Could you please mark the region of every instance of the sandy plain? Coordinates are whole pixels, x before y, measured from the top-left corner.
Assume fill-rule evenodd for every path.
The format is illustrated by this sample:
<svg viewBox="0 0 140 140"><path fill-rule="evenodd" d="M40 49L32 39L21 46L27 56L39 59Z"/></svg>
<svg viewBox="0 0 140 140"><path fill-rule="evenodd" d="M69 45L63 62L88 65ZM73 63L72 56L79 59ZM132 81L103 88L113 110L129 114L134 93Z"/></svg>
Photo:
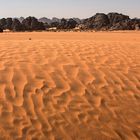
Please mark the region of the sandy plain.
<svg viewBox="0 0 140 140"><path fill-rule="evenodd" d="M33 32L31 33L4 33L0 34L0 140L139 140L140 138L140 32L89 32L85 33L61 32L59 33Z"/></svg>

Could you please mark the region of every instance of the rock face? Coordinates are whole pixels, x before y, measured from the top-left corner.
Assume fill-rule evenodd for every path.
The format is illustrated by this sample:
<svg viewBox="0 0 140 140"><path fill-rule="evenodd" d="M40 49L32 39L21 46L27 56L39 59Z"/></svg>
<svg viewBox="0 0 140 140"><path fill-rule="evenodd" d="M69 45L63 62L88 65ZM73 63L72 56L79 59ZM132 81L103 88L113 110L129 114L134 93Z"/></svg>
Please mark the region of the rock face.
<svg viewBox="0 0 140 140"><path fill-rule="evenodd" d="M46 23L50 25L52 24L50 23L56 22L60 23L61 21L61 19L54 17L51 19L44 17L41 18L37 20L40 22Z"/></svg>
<svg viewBox="0 0 140 140"><path fill-rule="evenodd" d="M0 33L4 32L3 31L2 27L1 29L0 27Z"/></svg>
<svg viewBox="0 0 140 140"><path fill-rule="evenodd" d="M61 19L54 17L53 17L51 21L53 24L53 22L57 22L60 23L61 21Z"/></svg>
<svg viewBox="0 0 140 140"><path fill-rule="evenodd" d="M58 27L56 28L61 29L66 29L67 20L63 18L62 18L60 23Z"/></svg>
<svg viewBox="0 0 140 140"><path fill-rule="evenodd" d="M24 31L24 28L20 21L18 19L14 19L12 25L12 31Z"/></svg>
<svg viewBox="0 0 140 140"><path fill-rule="evenodd" d="M56 27L60 26L59 25L59 22L52 22L50 25L51 28Z"/></svg>
<svg viewBox="0 0 140 140"><path fill-rule="evenodd" d="M12 25L13 21L12 18L6 18L8 19L2 18L0 21L0 26L3 30L6 29L12 30Z"/></svg>
<svg viewBox="0 0 140 140"><path fill-rule="evenodd" d="M13 21L12 18L7 18L6 21L5 29L7 29L11 30L12 28Z"/></svg>
<svg viewBox="0 0 140 140"><path fill-rule="evenodd" d="M63 18L62 20L61 18L61 21L58 27L56 28L61 29L74 29L76 27L77 23L75 20L71 18L72 19L67 20Z"/></svg>
<svg viewBox="0 0 140 140"><path fill-rule="evenodd" d="M87 28L99 30L103 28L103 27L107 27L109 24L110 23L109 20L108 16L102 13L97 13L96 15L90 18L85 20L84 23L87 27Z"/></svg>
<svg viewBox="0 0 140 140"><path fill-rule="evenodd" d="M24 17L21 17L17 19L22 23L22 22L25 18Z"/></svg>
<svg viewBox="0 0 140 140"><path fill-rule="evenodd" d="M0 27L3 29L5 29L5 27L7 23L6 24L6 20L7 19L4 18L0 19Z"/></svg>
<svg viewBox="0 0 140 140"><path fill-rule="evenodd" d="M108 14L107 15L110 23L109 26L109 30L132 30L131 23L131 18L130 20L129 16L117 13L110 13Z"/></svg>
<svg viewBox="0 0 140 140"><path fill-rule="evenodd" d="M140 19L134 18L135 19L131 19L131 24L132 30L140 30Z"/></svg>
<svg viewBox="0 0 140 140"><path fill-rule="evenodd" d="M101 13L97 13L96 15L90 18L84 20L84 22L83 22L86 28L86 29L103 30L136 30L134 29L139 30L140 24L140 19L130 19L129 16L117 13L110 13L106 15L106 14Z"/></svg>
<svg viewBox="0 0 140 140"><path fill-rule="evenodd" d="M130 20L129 16L123 15L124 14L114 13L110 13L108 14L107 14L110 24L110 26L112 26L117 23L120 22L128 20Z"/></svg>
<svg viewBox="0 0 140 140"><path fill-rule="evenodd" d="M45 17L42 18L38 19L39 22L51 24L52 21L50 21L52 20Z"/></svg>
<svg viewBox="0 0 140 140"><path fill-rule="evenodd" d="M73 20L72 18L68 20L67 23L66 28L68 29L72 29L76 27L77 23L74 19Z"/></svg>
<svg viewBox="0 0 140 140"><path fill-rule="evenodd" d="M28 17L22 21L22 24L25 30L29 31L40 30L45 30L45 27L43 23L38 21L39 20L34 17Z"/></svg>

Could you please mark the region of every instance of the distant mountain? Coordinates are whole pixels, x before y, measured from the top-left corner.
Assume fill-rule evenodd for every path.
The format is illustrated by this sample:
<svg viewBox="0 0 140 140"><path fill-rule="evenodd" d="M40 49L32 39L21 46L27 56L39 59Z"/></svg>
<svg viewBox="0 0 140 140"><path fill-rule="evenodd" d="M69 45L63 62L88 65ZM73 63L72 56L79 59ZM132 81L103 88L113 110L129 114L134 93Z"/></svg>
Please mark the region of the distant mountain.
<svg viewBox="0 0 140 140"><path fill-rule="evenodd" d="M26 18L23 17L18 18L19 21L21 22Z"/></svg>
<svg viewBox="0 0 140 140"><path fill-rule="evenodd" d="M20 17L20 18L15 17L14 19L13 17L13 20L16 19L20 21L21 24L22 22L25 18L24 17Z"/></svg>
<svg viewBox="0 0 140 140"><path fill-rule="evenodd" d="M52 21L51 19L45 17L41 17L43 18L38 19L39 22L46 23L50 24Z"/></svg>
<svg viewBox="0 0 140 140"><path fill-rule="evenodd" d="M60 23L61 21L61 19L54 17L52 18L52 22L56 22Z"/></svg>
<svg viewBox="0 0 140 140"><path fill-rule="evenodd" d="M58 22L59 24L61 21L61 19L54 17L51 19L44 17L41 18L37 20L40 22L46 23L50 24L54 22ZM75 20L79 25L81 22L82 21L78 18L73 18L73 20ZM70 19L65 19L68 21Z"/></svg>
<svg viewBox="0 0 140 140"><path fill-rule="evenodd" d="M39 17L38 21L41 22L50 24L54 22L56 22L60 23L61 21L61 19L54 17L51 19L44 17L40 18Z"/></svg>
<svg viewBox="0 0 140 140"><path fill-rule="evenodd" d="M73 20L75 20L79 25L81 23L81 19L77 18L73 18Z"/></svg>

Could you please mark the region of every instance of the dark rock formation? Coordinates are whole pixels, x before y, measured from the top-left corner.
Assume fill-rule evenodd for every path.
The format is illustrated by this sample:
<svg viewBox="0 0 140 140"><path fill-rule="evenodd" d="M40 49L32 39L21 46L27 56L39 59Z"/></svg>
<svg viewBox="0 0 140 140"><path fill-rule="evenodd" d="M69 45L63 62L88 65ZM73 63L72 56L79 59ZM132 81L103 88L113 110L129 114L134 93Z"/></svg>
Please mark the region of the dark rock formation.
<svg viewBox="0 0 140 140"><path fill-rule="evenodd" d="M110 24L110 26L112 26L117 23L120 22L131 19L128 17L130 16L122 15L124 14L114 13L111 13L107 14Z"/></svg>
<svg viewBox="0 0 140 140"><path fill-rule="evenodd" d="M71 29L75 28L78 23L73 19L69 19L67 22L67 27L66 25L67 29Z"/></svg>
<svg viewBox="0 0 140 140"><path fill-rule="evenodd" d="M108 16L102 13L97 13L96 15L92 17L85 20L84 23L85 24L87 28L92 29L99 30L103 28L108 26L110 22L109 23L109 19Z"/></svg>
<svg viewBox="0 0 140 140"><path fill-rule="evenodd" d="M74 19L70 18L72 19L67 20L63 18L60 23L59 26L56 27L59 29L72 29L76 27L77 23Z"/></svg>
<svg viewBox="0 0 140 140"><path fill-rule="evenodd" d="M5 29L7 29L12 30L12 26L13 22L12 18L7 18L6 21Z"/></svg>
<svg viewBox="0 0 140 140"><path fill-rule="evenodd" d="M140 19L130 19L129 16L117 13L110 13L106 15L102 13L97 13L96 15L90 18L84 20L84 22L83 22L86 28L86 29L103 30L136 30L134 29L139 30L140 24Z"/></svg>
<svg viewBox="0 0 140 140"><path fill-rule="evenodd" d="M12 24L13 22L12 18L6 18L8 19L2 18L0 21L0 26L3 30L7 29L11 30L12 28Z"/></svg>
<svg viewBox="0 0 140 140"><path fill-rule="evenodd" d="M51 28L56 27L60 26L59 25L59 22L52 22L50 25Z"/></svg>
<svg viewBox="0 0 140 140"><path fill-rule="evenodd" d="M135 18L130 20L131 24L132 30L140 30L140 19Z"/></svg>
<svg viewBox="0 0 140 140"><path fill-rule="evenodd" d="M82 22L82 20L78 18L73 18L73 20L74 20L78 23L76 24L81 24Z"/></svg>
<svg viewBox="0 0 140 140"><path fill-rule="evenodd" d="M18 19L14 19L12 25L12 31L24 31L24 28L20 21Z"/></svg>
<svg viewBox="0 0 140 140"><path fill-rule="evenodd" d="M66 29L67 20L63 18L62 18L60 23L58 27L56 28L61 29Z"/></svg>
<svg viewBox="0 0 140 140"><path fill-rule="evenodd" d="M0 33L4 32L3 31L3 30L0 26Z"/></svg>
<svg viewBox="0 0 140 140"><path fill-rule="evenodd" d="M22 23L22 22L25 18L24 17L21 17L17 19Z"/></svg>
<svg viewBox="0 0 140 140"><path fill-rule="evenodd" d="M6 20L7 19L3 18L1 19L0 20L0 27L3 29L5 29L7 22L6 24Z"/></svg>
<svg viewBox="0 0 140 140"><path fill-rule="evenodd" d="M24 26L25 30L30 31L43 30L45 30L45 27L43 23L38 21L39 20L34 17L28 17L22 21L22 25Z"/></svg>
<svg viewBox="0 0 140 140"><path fill-rule="evenodd" d="M60 20L61 19L55 18L49 19L44 17L44 18L37 19L34 17L27 17L25 20L23 17L14 19L10 18L4 18L0 19L0 26L1 30L10 29L8 30L15 31L30 31L45 30L49 28L54 28L54 27L59 30L71 30L75 28L77 30L97 30L95 31L104 30L140 30L140 19L134 18L136 19L130 19L129 16L117 13L110 13L106 15L107 14L102 13L98 13L93 16L89 18L82 20L81 20L77 18L64 19L64 18Z"/></svg>
<svg viewBox="0 0 140 140"><path fill-rule="evenodd" d="M38 20L39 22L51 24L52 21L50 21L52 20L45 17L43 17Z"/></svg>
<svg viewBox="0 0 140 140"><path fill-rule="evenodd" d="M54 17L53 17L51 21L53 22L57 22L60 23L61 21L61 19Z"/></svg>

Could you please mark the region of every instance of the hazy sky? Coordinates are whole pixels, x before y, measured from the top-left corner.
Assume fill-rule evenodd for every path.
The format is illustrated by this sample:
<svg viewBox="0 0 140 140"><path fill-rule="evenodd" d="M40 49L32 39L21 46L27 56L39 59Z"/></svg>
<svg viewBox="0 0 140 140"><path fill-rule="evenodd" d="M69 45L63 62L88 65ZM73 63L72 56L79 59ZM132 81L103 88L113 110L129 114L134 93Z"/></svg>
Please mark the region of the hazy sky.
<svg viewBox="0 0 140 140"><path fill-rule="evenodd" d="M89 17L93 15L97 12L102 12L106 13L111 12L120 12L126 14L127 14L131 17L140 17L140 0L0 0L0 18L5 17L18 17L22 16L26 17L28 16L45 17L43 16L51 18L52 17L57 17L61 18L63 17L67 18L72 17L77 17L82 18Z"/></svg>

